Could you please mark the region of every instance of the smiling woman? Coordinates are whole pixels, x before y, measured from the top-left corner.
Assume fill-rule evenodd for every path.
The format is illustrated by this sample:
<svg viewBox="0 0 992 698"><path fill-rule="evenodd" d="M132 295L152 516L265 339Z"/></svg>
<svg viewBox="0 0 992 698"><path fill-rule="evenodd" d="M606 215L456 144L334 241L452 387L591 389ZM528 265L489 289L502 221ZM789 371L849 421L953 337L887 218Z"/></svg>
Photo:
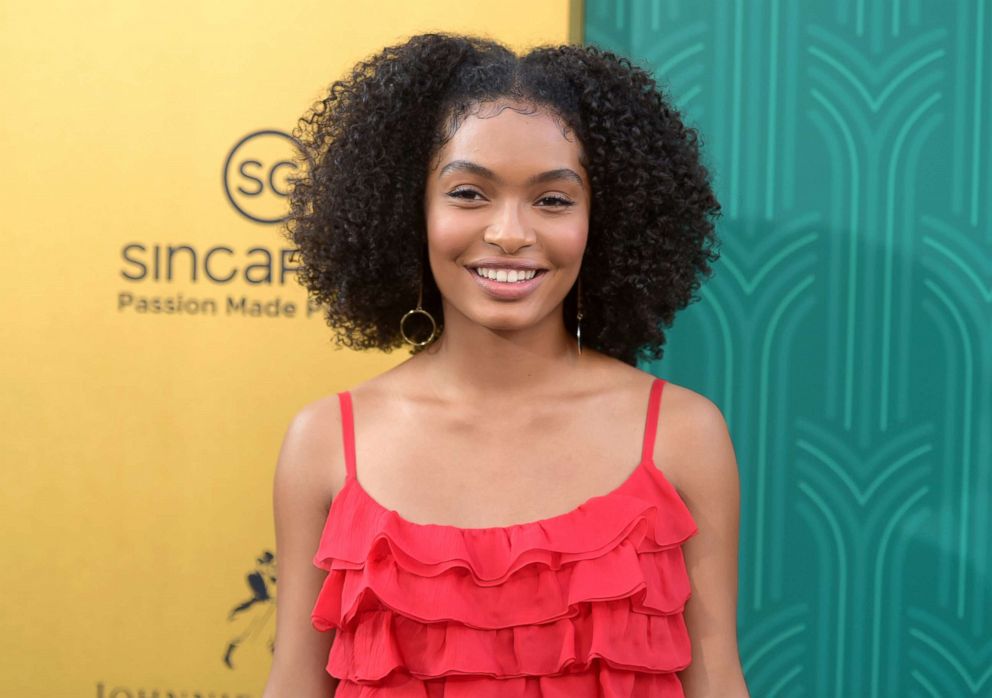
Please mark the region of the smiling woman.
<svg viewBox="0 0 992 698"><path fill-rule="evenodd" d="M720 212L695 140L648 73L626 59L593 47L545 46L518 56L494 40L424 33L360 63L302 118L296 134L312 167L294 183L287 235L300 249L300 276L344 347L390 351L407 342L412 357L379 376L306 405L292 420L282 445L275 480L276 539L280 566L276 654L265 698L336 696L568 696L747 697L735 641L739 496L736 461L722 414L706 397L635 368L638 358L659 358L675 312L689 303L716 257L713 220ZM427 319L429 337L410 338L411 318Z"/></svg>
<svg viewBox="0 0 992 698"><path fill-rule="evenodd" d="M577 279L588 237L590 193L582 149L574 135L565 130L553 113L520 102L481 102L433 158L426 180L424 203L430 266L442 299L442 313L447 327L460 324L481 325L494 332L540 328L561 329L561 319L554 312ZM494 250L500 250L504 256L492 256Z"/></svg>
<svg viewBox="0 0 992 698"><path fill-rule="evenodd" d="M689 304L717 258L714 220L721 211L698 151L696 131L686 127L651 75L627 59L593 47L539 46L520 58L498 43L475 37L425 33L357 64L349 79L335 81L293 132L301 144L300 177L292 181L287 237L301 252L300 280L326 310L326 319L341 347L390 351L407 345L399 322L422 294L423 307L443 330L450 321L435 274L426 273L431 207L440 200L426 189L454 182L455 175L472 178L441 193L462 219L489 226L493 235L512 235L518 223L534 231L532 213L575 235L575 221L582 220L588 235L581 265L550 270L574 277L563 300L564 329L574 336L581 284L583 344L630 364L662 357L666 331L677 311ZM498 149L481 140L486 153L465 151L464 129L500 138ZM509 218L506 195L521 196L524 187L535 196L517 221ZM500 201L487 196L488 188L499 188ZM452 220L435 205L440 222ZM549 171L561 169L572 170L572 177ZM411 353L420 353L426 346L410 346Z"/></svg>

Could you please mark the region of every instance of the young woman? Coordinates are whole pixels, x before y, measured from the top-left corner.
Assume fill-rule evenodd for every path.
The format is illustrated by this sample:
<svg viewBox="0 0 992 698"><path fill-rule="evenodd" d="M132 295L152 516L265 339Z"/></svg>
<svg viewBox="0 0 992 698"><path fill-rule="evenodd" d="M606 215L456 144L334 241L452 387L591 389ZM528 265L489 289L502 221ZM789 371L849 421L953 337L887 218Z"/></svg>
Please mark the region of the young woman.
<svg viewBox="0 0 992 698"><path fill-rule="evenodd" d="M310 165L293 187L289 236L301 252L301 281L323 306L340 345L356 349L411 348L411 357L384 374L303 407L288 428L276 467L274 500L279 575L276 649L265 698L565 696L747 697L736 640L739 479L733 449L721 411L697 393L636 368L637 358L660 359L666 328L693 297L717 256L713 222L719 211L696 141L648 73L620 56L588 46L539 47L520 57L498 43L477 37L424 33L362 62L301 120L297 133Z"/></svg>

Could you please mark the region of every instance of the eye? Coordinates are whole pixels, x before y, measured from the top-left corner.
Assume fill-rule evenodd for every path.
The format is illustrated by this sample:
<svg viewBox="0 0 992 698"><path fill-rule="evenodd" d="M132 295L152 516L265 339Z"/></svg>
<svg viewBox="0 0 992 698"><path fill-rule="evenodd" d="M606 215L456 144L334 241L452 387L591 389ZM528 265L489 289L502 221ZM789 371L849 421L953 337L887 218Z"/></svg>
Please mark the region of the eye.
<svg viewBox="0 0 992 698"><path fill-rule="evenodd" d="M468 201L476 201L479 199L471 198L471 195L482 195L478 192L471 189L460 189L448 193L447 196L454 198L459 198ZM470 196L463 196L468 195Z"/></svg>
<svg viewBox="0 0 992 698"><path fill-rule="evenodd" d="M482 197L481 193L471 189L458 189L446 194L452 198L461 199L465 201L480 201ZM540 202L551 202L550 204L543 207L560 208L565 208L574 205L573 202L561 196L553 195L549 195L537 200Z"/></svg>
<svg viewBox="0 0 992 698"><path fill-rule="evenodd" d="M569 200L559 196L553 196L549 196L543 197L538 201L550 201L555 202L553 207L566 207L571 206L574 204Z"/></svg>

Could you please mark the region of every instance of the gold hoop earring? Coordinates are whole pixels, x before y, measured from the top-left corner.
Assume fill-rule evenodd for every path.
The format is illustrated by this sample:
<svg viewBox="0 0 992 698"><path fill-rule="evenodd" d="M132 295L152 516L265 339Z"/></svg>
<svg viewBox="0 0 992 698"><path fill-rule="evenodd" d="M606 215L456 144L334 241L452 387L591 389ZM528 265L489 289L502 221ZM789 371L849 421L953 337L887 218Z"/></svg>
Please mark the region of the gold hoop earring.
<svg viewBox="0 0 992 698"><path fill-rule="evenodd" d="M577 300L576 333L579 356L582 352L581 347L581 327L580 323L583 316L581 309L581 278L580 276L577 287Z"/></svg>
<svg viewBox="0 0 992 698"><path fill-rule="evenodd" d="M400 329L403 339L410 344L418 347L422 347L433 342L437 335L437 325L432 315L427 311L422 308L423 284L423 265L421 268L421 279L417 307L405 313L400 322ZM427 316L431 323L432 327L430 336L425 340L421 342L417 342L409 338L405 332L404 327L405 321L411 316L419 313Z"/></svg>

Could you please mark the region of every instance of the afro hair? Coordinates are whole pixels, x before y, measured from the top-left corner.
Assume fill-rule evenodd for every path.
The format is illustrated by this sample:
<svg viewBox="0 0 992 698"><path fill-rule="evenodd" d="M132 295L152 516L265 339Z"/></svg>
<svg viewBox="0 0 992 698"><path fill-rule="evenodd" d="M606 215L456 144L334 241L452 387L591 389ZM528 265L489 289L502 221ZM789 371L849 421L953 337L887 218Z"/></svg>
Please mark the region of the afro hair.
<svg viewBox="0 0 992 698"><path fill-rule="evenodd" d="M579 137L591 191L589 233L581 270L582 344L630 364L662 358L665 333L677 311L689 305L718 256L714 222L720 212L707 169L700 159L698 132L687 126L648 72L629 59L590 45L537 46L521 57L493 39L445 33L425 33L388 47L356 64L346 79L333 81L324 98L309 108L293 131L305 163L292 183L285 235L298 248L298 278L325 313L338 345L354 349L377 349L388 352L405 344L400 328L401 317L417 304L423 270L409 260L426 260L427 233L423 203L428 163L455 131L466 113L483 103L506 97L549 110ZM443 325L441 296L431 274L423 272L423 307ZM575 334L576 288L574 284L563 302L565 328Z"/></svg>

